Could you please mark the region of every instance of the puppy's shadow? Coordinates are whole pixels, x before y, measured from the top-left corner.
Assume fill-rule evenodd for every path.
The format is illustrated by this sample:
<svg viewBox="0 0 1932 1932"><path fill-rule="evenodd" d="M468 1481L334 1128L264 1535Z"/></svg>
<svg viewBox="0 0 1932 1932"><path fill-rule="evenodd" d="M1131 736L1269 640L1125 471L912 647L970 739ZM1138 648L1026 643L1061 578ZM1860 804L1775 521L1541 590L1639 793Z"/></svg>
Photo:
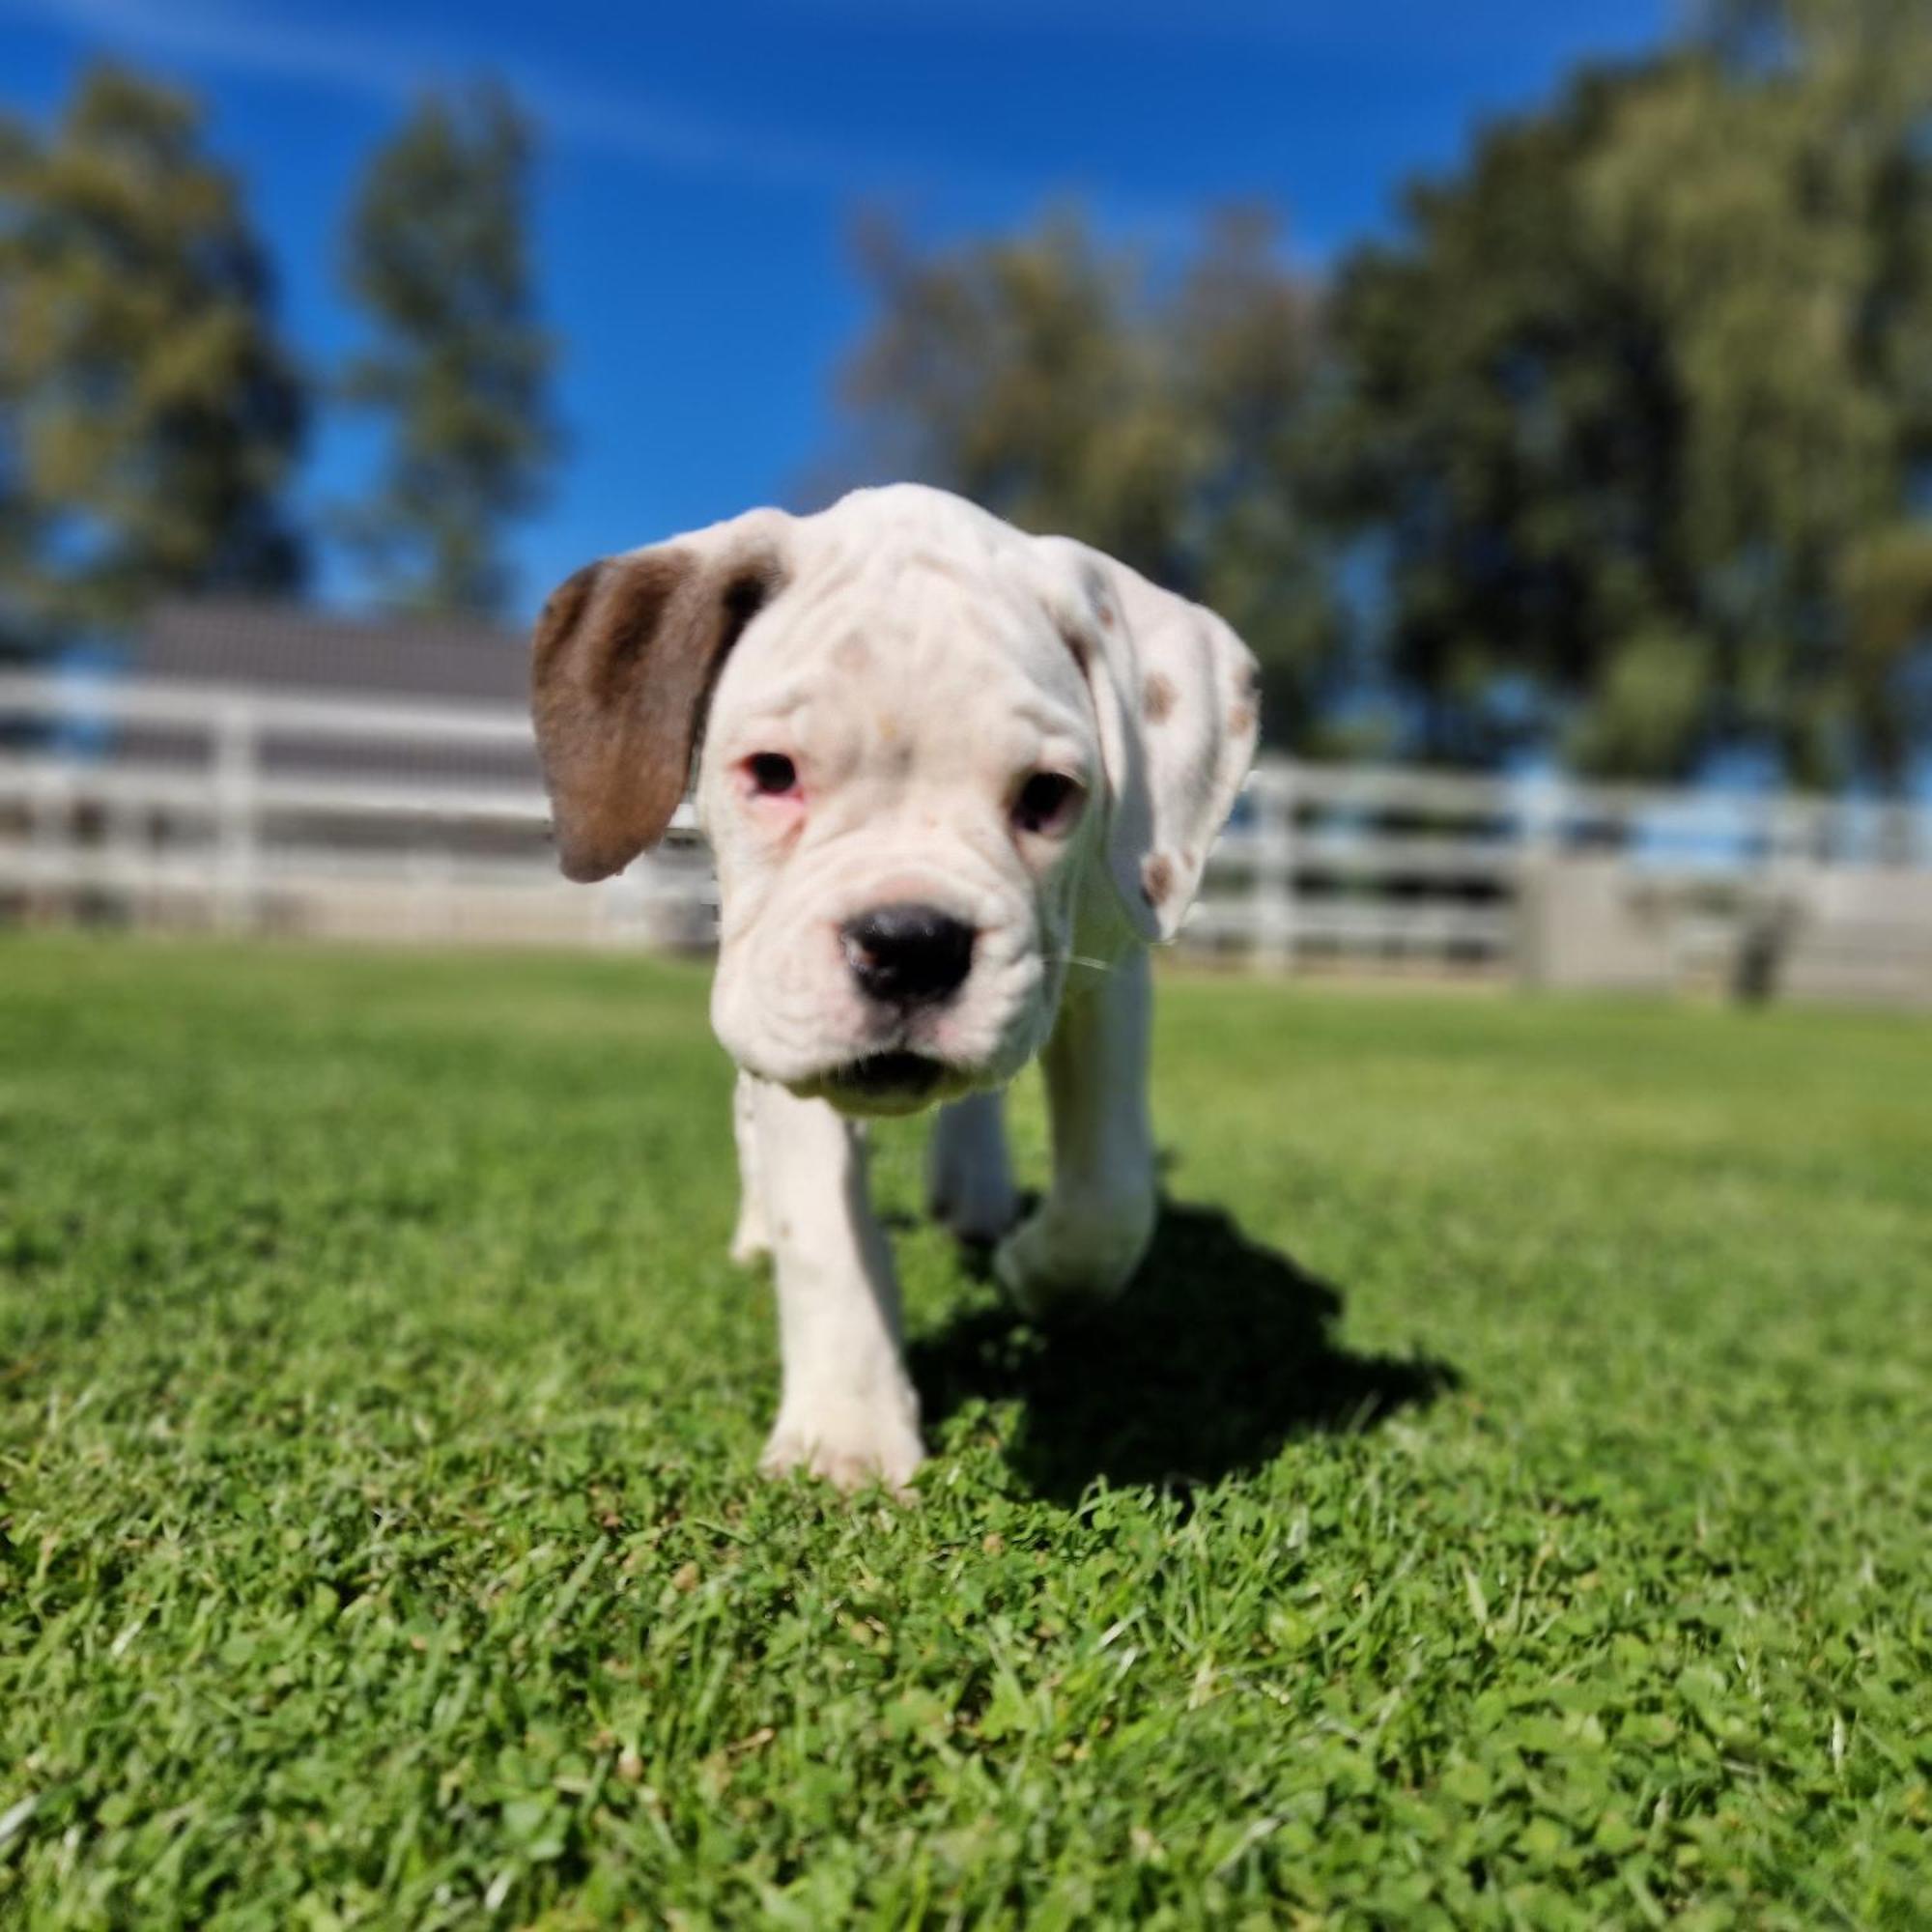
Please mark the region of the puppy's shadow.
<svg viewBox="0 0 1932 1932"><path fill-rule="evenodd" d="M1040 1333L1005 1306L965 1310L909 1350L927 1419L936 1426L973 1402L1019 1400L1023 1414L1009 1453L1014 1469L1039 1496L1070 1503L1097 1477L1117 1486L1190 1487L1263 1465L1293 1436L1365 1429L1405 1407L1425 1406L1461 1381L1451 1366L1432 1358L1356 1353L1337 1341L1343 1293L1277 1251L1249 1242L1218 1209L1167 1203L1142 1272L1117 1303L1074 1327Z"/></svg>

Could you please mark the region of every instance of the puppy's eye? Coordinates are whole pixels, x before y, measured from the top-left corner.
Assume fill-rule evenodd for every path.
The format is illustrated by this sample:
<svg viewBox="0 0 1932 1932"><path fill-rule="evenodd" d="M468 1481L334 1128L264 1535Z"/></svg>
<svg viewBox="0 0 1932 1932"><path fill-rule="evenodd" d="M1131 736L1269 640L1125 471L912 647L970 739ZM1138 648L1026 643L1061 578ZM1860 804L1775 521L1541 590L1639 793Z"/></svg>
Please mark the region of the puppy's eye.
<svg viewBox="0 0 1932 1932"><path fill-rule="evenodd" d="M780 797L792 793L798 786L798 774L794 761L782 753L761 753L751 755L743 761L742 767L750 791L759 796Z"/></svg>
<svg viewBox="0 0 1932 1932"><path fill-rule="evenodd" d="M1013 805L1013 822L1018 829L1031 834L1057 835L1069 830L1078 814L1083 793L1078 781L1065 774L1045 771L1033 774L1022 786Z"/></svg>

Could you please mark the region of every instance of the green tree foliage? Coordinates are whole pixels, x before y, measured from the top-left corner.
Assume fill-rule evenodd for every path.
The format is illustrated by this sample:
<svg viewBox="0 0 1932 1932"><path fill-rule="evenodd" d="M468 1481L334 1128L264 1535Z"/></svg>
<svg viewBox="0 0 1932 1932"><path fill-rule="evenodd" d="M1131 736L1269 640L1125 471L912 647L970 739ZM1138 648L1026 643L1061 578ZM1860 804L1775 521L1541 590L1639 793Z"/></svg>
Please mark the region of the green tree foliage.
<svg viewBox="0 0 1932 1932"><path fill-rule="evenodd" d="M51 639L80 627L120 624L162 591L288 588L300 578L301 554L279 499L304 430L303 389L271 326L269 270L233 177L203 152L201 111L189 98L111 67L87 73L58 125L44 136L18 123L0 123L0 627L19 640Z"/></svg>
<svg viewBox="0 0 1932 1932"><path fill-rule="evenodd" d="M348 290L375 326L375 342L346 370L345 400L384 421L389 440L386 472L379 492L343 518L344 530L393 601L426 610L496 612L509 587L501 549L505 526L536 503L557 441L547 397L553 347L535 320L526 226L530 143L525 120L502 90L486 86L459 96L428 96L371 163L352 212L346 254Z"/></svg>
<svg viewBox="0 0 1932 1932"><path fill-rule="evenodd" d="M1389 543L1393 666L1419 699L1425 752L1481 761L1528 737L1553 739L1586 770L1677 776L1722 748L1763 750L1792 778L1825 783L1862 774L1898 785L1932 729L1932 536L1918 510L1932 461L1932 152L1924 140L1932 21L1920 9L1820 4L1731 8L1711 42L1640 69L1582 75L1550 110L1490 130L1459 179L1412 192L1406 239L1357 255L1342 273L1333 315L1340 402L1324 425L1319 461L1330 508Z"/></svg>
<svg viewBox="0 0 1932 1932"><path fill-rule="evenodd" d="M1226 213L1182 274L1165 283L1131 252L1104 247L1075 212L1058 211L1032 232L920 256L882 225L862 235L861 255L879 313L845 373L844 394L858 436L858 464L867 473L913 475L955 489L1027 527L1074 535L1107 550L1166 585L1213 603L1242 629L1264 663L1265 722L1274 742L1306 745L1323 727L1339 636L1322 560L1297 512L1294 458L1317 359L1316 314L1308 291L1278 265L1272 222L1256 211Z"/></svg>
<svg viewBox="0 0 1932 1932"><path fill-rule="evenodd" d="M1333 746L1339 677L1364 661L1338 648L1340 607L1368 618L1409 749L1433 759L1484 765L1534 745L1603 775L1687 776L1722 752L1755 752L1800 781L1904 784L1932 741L1932 15L1922 0L1713 0L1695 36L1653 62L1578 74L1549 107L1488 129L1457 174L1411 189L1405 233L1346 259L1324 304L1280 271L1264 225L1224 221L1178 279L1101 244L1073 217L923 257L874 236L866 259L879 312L846 383L869 466L952 484L1027 526L1070 529L1229 612L1264 657L1275 743ZM1342 598L1337 560L1353 550L1374 598Z"/></svg>

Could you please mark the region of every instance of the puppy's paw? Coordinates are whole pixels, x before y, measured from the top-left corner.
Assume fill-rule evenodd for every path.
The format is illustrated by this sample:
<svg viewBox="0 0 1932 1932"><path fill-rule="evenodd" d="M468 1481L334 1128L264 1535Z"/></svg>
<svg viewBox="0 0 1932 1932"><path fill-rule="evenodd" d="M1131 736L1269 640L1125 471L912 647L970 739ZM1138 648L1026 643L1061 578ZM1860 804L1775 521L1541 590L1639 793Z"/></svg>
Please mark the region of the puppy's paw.
<svg viewBox="0 0 1932 1932"><path fill-rule="evenodd" d="M989 1247L1012 1229L1021 1211L1021 1199L1009 1175L999 1170L978 1170L962 1162L960 1172L933 1176L929 1185L927 1207L930 1217L964 1244Z"/></svg>
<svg viewBox="0 0 1932 1932"><path fill-rule="evenodd" d="M981 1095L944 1110L934 1128L928 1152L926 1201L928 1214L961 1242L988 1247L1011 1230L1020 1215L1022 1203L1010 1172L996 1096Z"/></svg>
<svg viewBox="0 0 1932 1932"><path fill-rule="evenodd" d="M800 1470L827 1481L846 1494L877 1484L900 1498L925 1458L917 1424L916 1403L844 1400L819 1404L792 1414L781 1412L763 1452L759 1466L765 1475L779 1477Z"/></svg>
<svg viewBox="0 0 1932 1932"><path fill-rule="evenodd" d="M742 1216L729 1245L728 1258L737 1266L750 1268L769 1259L772 1252L770 1243L761 1223L753 1223L747 1217Z"/></svg>
<svg viewBox="0 0 1932 1932"><path fill-rule="evenodd" d="M773 1252L761 1200L748 1187L742 1195L737 1219L728 1251L730 1262L742 1267L750 1267L769 1258Z"/></svg>
<svg viewBox="0 0 1932 1932"><path fill-rule="evenodd" d="M1158 1208L1151 1192L1069 1203L1050 1196L1034 1215L998 1245L993 1254L993 1272L1022 1313L1037 1322L1074 1319L1113 1299L1124 1288L1146 1256Z"/></svg>

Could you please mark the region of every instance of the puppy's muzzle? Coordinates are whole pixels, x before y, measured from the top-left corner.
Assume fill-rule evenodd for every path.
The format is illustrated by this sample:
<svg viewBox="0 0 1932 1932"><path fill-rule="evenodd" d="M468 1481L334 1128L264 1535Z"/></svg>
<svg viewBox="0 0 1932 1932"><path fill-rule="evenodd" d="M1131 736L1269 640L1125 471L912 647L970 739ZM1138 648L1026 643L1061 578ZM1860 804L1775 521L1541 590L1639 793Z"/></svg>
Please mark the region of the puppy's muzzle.
<svg viewBox="0 0 1932 1932"><path fill-rule="evenodd" d="M839 930L846 962L863 993L881 1004L906 1009L942 1004L954 994L970 973L977 935L973 927L929 904L899 902L874 907L850 919Z"/></svg>

